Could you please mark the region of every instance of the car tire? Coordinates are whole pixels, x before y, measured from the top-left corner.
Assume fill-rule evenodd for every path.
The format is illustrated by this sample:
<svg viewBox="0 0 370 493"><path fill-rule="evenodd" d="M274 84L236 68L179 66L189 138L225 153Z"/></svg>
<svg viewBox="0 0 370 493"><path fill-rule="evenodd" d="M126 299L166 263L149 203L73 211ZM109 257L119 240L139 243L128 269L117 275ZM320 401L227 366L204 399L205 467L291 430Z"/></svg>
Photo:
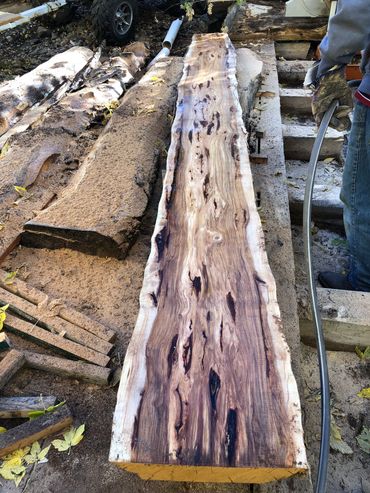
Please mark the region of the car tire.
<svg viewBox="0 0 370 493"><path fill-rule="evenodd" d="M92 23L98 39L101 40L105 39L109 45L122 45L130 41L134 37L137 18L137 5L136 0L94 0L92 7Z"/></svg>

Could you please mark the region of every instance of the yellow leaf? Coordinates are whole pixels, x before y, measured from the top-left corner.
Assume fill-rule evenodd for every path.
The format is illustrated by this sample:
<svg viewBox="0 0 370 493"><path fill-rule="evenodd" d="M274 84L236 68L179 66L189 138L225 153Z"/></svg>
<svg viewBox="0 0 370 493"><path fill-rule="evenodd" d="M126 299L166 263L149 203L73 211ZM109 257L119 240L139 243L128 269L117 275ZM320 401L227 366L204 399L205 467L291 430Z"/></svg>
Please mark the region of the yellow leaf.
<svg viewBox="0 0 370 493"><path fill-rule="evenodd" d="M0 154L0 159L4 157L8 151L10 147L9 143L7 142L6 142L1 149Z"/></svg>
<svg viewBox="0 0 370 493"><path fill-rule="evenodd" d="M360 391L357 395L362 398L370 399L370 387L366 388L365 388Z"/></svg>
<svg viewBox="0 0 370 493"><path fill-rule="evenodd" d="M0 427L0 433L3 433L7 431L7 429L3 427Z"/></svg>
<svg viewBox="0 0 370 493"><path fill-rule="evenodd" d="M3 230L5 226L4 223L0 223L0 231L2 231Z"/></svg>
<svg viewBox="0 0 370 493"><path fill-rule="evenodd" d="M85 430L85 425L83 424L76 428L72 427L63 434L64 440L60 439L57 439L52 442L52 445L59 451L67 451L72 447L78 445L84 437L83 434Z"/></svg>
<svg viewBox="0 0 370 493"><path fill-rule="evenodd" d="M5 306L0 307L0 332L3 329L4 323L6 319L6 310L8 309L9 305L10 304L3 305Z"/></svg>
<svg viewBox="0 0 370 493"><path fill-rule="evenodd" d="M17 193L22 197L27 193L27 189L26 188L21 186L16 186L15 184L14 188Z"/></svg>
<svg viewBox="0 0 370 493"><path fill-rule="evenodd" d="M81 424L76 430L71 440L71 445L74 446L78 444L83 438L83 434L85 430L85 424Z"/></svg>
<svg viewBox="0 0 370 493"><path fill-rule="evenodd" d="M210 2L208 5L207 11L208 15L212 15L213 9L213 3Z"/></svg>
<svg viewBox="0 0 370 493"><path fill-rule="evenodd" d="M18 272L18 270L17 270L15 271L14 271L7 273L3 280L4 283L7 284L11 284L13 283L16 276Z"/></svg>

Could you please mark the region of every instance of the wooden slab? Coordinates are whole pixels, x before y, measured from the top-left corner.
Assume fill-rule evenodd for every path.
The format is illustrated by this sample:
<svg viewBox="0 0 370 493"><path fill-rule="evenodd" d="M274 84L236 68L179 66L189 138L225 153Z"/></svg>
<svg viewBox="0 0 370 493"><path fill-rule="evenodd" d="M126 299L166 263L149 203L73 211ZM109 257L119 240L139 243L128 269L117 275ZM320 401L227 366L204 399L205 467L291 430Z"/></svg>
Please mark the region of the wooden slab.
<svg viewBox="0 0 370 493"><path fill-rule="evenodd" d="M229 10L224 22L224 27L226 27L232 41L255 41L268 39L278 41L320 41L326 34L328 17L285 17L283 5L279 2L273 5L265 5L246 2L242 5L234 4Z"/></svg>
<svg viewBox="0 0 370 493"><path fill-rule="evenodd" d="M67 405L63 405L58 409L53 412L48 413L33 420L24 423L3 433L0 434L0 457L6 456L12 452L31 444L36 441L59 432L71 425L73 420Z"/></svg>
<svg viewBox="0 0 370 493"><path fill-rule="evenodd" d="M277 61L277 65L279 80L279 82L292 86L297 85L301 85L302 87L307 71L312 65L314 61L298 60L293 61Z"/></svg>
<svg viewBox="0 0 370 493"><path fill-rule="evenodd" d="M56 396L50 396L22 397L16 396L18 397L0 397L0 419L19 418L28 418L30 412L35 411L44 410L51 406L54 406L56 402Z"/></svg>
<svg viewBox="0 0 370 493"><path fill-rule="evenodd" d="M35 324L25 321L8 314L4 325L9 330L31 339L38 344L45 345L62 352L98 365L104 367L108 365L110 357L81 345L66 339L61 335L56 335L44 329L39 327Z"/></svg>
<svg viewBox="0 0 370 493"><path fill-rule="evenodd" d="M112 344L77 326L54 315L52 308L46 305L36 305L0 287L0 304L4 305L9 303L9 311L14 314L18 315L28 321L46 329L52 333L59 334L65 338L92 349L103 354L109 354L113 348Z"/></svg>
<svg viewBox="0 0 370 493"><path fill-rule="evenodd" d="M307 115L312 116L311 101L311 96L305 89L301 88L282 88L280 91L280 97L281 107L284 112L289 113L295 116L303 115Z"/></svg>
<svg viewBox="0 0 370 493"><path fill-rule="evenodd" d="M163 191L140 299L140 310L133 336L126 354L114 418L110 460L146 479L168 479L172 480L261 483L305 472L307 468L297 387L291 370L289 350L282 333L274 279L267 261L261 225L256 208L248 156L246 135L237 94L235 71L237 55L226 34L195 35L186 57L183 77L180 83L176 116L174 121Z"/></svg>
<svg viewBox="0 0 370 493"><path fill-rule="evenodd" d="M0 362L0 389L4 387L11 378L24 364L25 360L23 355L21 352L14 349L11 349Z"/></svg>
<svg viewBox="0 0 370 493"><path fill-rule="evenodd" d="M289 159L303 160L308 161L311 153L314 141L317 135L317 128L312 126L292 124L283 124L282 128L283 130L285 157ZM338 158L341 154L343 142L343 133L329 127L322 145L319 158L324 159L329 157Z"/></svg>
<svg viewBox="0 0 370 493"><path fill-rule="evenodd" d="M100 366L79 361L73 361L63 358L23 350L26 366L35 369L66 377L84 381L99 385L108 385L112 372L111 368L104 368Z"/></svg>
<svg viewBox="0 0 370 493"><path fill-rule="evenodd" d="M138 83L128 91L92 150L83 163L71 187L68 187L62 197L47 209L25 225L26 233L23 237L23 243L31 246L53 248L71 248L92 254L107 256L124 257L137 236L143 215L146 209L158 168L159 159L166 146L165 142L170 132L171 118L176 96L176 89L182 67L182 59L172 57L160 61L153 66ZM137 145L132 147L133 139Z"/></svg>
<svg viewBox="0 0 370 493"><path fill-rule="evenodd" d="M10 282L6 281L8 273L0 268L0 286L11 293L15 294L34 304L52 307L53 313L57 313L59 317L75 325L76 325L106 341L111 342L115 339L116 335L114 331L106 327L102 324L78 311L64 304L60 299L56 299L50 296L26 282L16 277Z"/></svg>

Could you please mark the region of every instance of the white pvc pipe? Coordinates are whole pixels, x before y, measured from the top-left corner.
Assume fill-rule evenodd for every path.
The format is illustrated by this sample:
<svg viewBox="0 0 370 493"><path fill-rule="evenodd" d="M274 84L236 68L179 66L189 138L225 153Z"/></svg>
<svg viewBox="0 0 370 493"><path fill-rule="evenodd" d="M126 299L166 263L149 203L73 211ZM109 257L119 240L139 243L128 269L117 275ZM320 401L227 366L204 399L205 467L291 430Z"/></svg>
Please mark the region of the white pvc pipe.
<svg viewBox="0 0 370 493"><path fill-rule="evenodd" d="M177 19L172 22L170 27L162 44L163 48L167 48L171 50L180 28L183 22L184 17L182 17Z"/></svg>
<svg viewBox="0 0 370 493"><path fill-rule="evenodd" d="M174 42L176 38L183 21L184 17L181 17L172 22L170 27L162 44L163 48L159 52L152 60L149 64L147 68L149 68L155 64L159 60L165 57L169 56L171 50Z"/></svg>
<svg viewBox="0 0 370 493"><path fill-rule="evenodd" d="M68 0L57 0L49 2L42 5L26 11L19 13L20 18L13 22L10 22L4 25L0 26L0 32L5 30L14 28L27 22L34 18L57 10L66 4Z"/></svg>

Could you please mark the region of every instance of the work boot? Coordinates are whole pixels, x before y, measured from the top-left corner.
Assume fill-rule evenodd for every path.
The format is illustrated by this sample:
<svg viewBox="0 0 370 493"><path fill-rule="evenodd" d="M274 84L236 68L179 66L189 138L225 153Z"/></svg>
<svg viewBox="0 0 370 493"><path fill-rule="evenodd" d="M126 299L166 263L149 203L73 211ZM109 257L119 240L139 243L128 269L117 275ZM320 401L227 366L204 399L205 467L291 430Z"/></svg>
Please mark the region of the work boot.
<svg viewBox="0 0 370 493"><path fill-rule="evenodd" d="M318 276L318 280L323 287L328 288L342 290L354 290L353 286L349 281L347 276L333 272L327 271L323 272L320 272Z"/></svg>

